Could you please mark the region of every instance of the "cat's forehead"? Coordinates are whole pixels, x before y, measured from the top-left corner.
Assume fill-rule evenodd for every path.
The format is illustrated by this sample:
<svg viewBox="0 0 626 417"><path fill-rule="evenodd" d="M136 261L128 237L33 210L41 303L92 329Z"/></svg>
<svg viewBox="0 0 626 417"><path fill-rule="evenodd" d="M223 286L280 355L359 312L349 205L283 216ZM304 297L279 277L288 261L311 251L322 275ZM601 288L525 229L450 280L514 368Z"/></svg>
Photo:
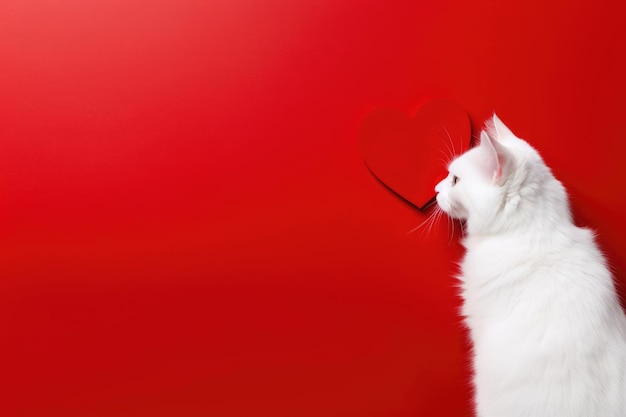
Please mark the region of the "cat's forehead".
<svg viewBox="0 0 626 417"><path fill-rule="evenodd" d="M477 154L480 151L476 148L473 148L457 157L449 164L448 169L449 173L458 174L472 169L472 167L476 164Z"/></svg>

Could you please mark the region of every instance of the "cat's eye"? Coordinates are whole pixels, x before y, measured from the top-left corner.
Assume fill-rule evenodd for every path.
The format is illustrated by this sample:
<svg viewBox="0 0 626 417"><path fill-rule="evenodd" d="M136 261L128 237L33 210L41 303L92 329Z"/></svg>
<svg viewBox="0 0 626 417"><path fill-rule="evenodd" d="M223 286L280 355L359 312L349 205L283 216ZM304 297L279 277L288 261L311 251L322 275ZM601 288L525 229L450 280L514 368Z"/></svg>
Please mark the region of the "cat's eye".
<svg viewBox="0 0 626 417"><path fill-rule="evenodd" d="M452 185L456 185L459 179L457 176L453 176L452 181Z"/></svg>

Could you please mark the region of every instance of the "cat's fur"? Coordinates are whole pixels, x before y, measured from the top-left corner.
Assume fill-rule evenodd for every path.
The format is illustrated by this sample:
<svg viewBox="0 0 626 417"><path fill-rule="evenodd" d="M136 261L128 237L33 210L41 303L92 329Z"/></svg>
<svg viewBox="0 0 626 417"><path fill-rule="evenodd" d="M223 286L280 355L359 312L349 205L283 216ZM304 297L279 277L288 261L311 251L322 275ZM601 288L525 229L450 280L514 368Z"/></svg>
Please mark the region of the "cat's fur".
<svg viewBox="0 0 626 417"><path fill-rule="evenodd" d="M487 122L479 144L451 162L448 177L436 186L438 206L450 216L464 221L466 235L463 241L466 253L461 265L461 281L464 301L462 312L473 342L473 362L476 413L480 417L626 417L626 318L620 306L606 261L594 241L593 232L574 225L565 190L533 147L515 136L495 115Z"/></svg>

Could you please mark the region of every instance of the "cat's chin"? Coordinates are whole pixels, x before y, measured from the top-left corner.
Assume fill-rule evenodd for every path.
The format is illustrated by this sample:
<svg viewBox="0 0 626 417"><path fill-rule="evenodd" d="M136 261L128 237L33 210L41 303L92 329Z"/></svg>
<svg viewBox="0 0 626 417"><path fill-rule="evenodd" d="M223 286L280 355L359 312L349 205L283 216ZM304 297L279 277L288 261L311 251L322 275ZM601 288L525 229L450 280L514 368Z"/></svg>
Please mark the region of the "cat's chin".
<svg viewBox="0 0 626 417"><path fill-rule="evenodd" d="M463 224L466 220L466 216L464 216L457 212L458 211L451 207L447 207L445 208L441 206L443 205L439 205L439 208L449 217L455 220L461 221Z"/></svg>

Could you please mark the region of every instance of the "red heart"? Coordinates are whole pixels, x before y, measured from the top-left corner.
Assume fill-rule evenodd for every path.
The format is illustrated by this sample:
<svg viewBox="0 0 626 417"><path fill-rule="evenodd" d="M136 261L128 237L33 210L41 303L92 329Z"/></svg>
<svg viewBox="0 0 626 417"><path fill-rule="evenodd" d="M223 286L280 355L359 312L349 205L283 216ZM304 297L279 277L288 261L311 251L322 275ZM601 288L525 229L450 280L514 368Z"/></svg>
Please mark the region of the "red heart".
<svg viewBox="0 0 626 417"><path fill-rule="evenodd" d="M379 109L371 113L363 123L360 132L360 149L366 164L374 176L402 198L419 209L425 208L434 198L434 188L438 181L446 176L446 165L452 157L465 151L469 148L471 140L471 125L468 115L457 103L446 100L433 100L424 105L413 118L399 109Z"/></svg>

